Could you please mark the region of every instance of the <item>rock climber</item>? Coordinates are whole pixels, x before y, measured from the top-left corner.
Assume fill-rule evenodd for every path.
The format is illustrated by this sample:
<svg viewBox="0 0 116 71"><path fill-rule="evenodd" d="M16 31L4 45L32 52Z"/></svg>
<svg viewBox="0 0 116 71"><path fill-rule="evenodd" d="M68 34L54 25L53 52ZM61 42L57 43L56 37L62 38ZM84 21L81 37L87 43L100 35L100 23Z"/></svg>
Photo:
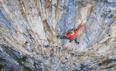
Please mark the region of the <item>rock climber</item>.
<svg viewBox="0 0 116 71"><path fill-rule="evenodd" d="M74 39L75 43L78 43L79 44L78 40L77 42L77 37L79 33L84 25L82 24L81 23L78 27L71 30L67 32L66 32L64 36L56 36L62 39L66 39L70 40L71 43Z"/></svg>

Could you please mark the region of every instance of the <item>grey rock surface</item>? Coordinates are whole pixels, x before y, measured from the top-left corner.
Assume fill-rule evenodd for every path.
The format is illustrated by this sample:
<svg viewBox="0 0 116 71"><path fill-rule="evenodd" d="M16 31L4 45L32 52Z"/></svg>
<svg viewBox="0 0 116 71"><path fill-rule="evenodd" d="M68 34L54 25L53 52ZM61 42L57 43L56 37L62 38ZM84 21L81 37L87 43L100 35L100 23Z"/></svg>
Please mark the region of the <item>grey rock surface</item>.
<svg viewBox="0 0 116 71"><path fill-rule="evenodd" d="M0 71L116 71L116 0L0 0ZM77 27L80 23L84 24L84 26L81 31L78 35L77 39L78 39L79 44L73 43L75 42L67 43L68 39L61 39L56 36L59 35L64 35L67 31Z"/></svg>

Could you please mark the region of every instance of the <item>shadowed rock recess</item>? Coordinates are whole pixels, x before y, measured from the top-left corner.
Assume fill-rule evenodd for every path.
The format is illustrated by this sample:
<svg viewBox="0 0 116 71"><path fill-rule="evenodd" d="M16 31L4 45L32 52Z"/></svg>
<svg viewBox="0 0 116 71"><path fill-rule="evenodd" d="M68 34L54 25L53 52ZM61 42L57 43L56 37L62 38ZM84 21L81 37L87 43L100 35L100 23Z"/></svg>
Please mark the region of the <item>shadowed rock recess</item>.
<svg viewBox="0 0 116 71"><path fill-rule="evenodd" d="M0 71L116 71L116 0L0 0ZM79 44L74 43L76 42L66 42L69 40L65 39L61 39L56 36L59 35L65 35L66 32L71 29L78 27L79 24L84 24L84 26L81 31L77 36L77 40Z"/></svg>

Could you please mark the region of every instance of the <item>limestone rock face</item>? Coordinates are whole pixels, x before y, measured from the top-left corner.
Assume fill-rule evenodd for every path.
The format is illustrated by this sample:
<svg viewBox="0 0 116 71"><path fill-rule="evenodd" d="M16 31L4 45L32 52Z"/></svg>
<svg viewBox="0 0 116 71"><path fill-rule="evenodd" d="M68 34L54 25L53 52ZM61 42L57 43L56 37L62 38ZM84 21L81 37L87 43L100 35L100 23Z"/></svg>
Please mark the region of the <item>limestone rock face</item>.
<svg viewBox="0 0 116 71"><path fill-rule="evenodd" d="M0 0L0 70L3 71L115 71L116 69L116 1L114 0ZM83 24L84 26L81 31L77 36L77 40L80 44L77 44L73 42L69 43L67 39L61 39L56 36L58 35L63 36L69 30L78 27L79 24Z"/></svg>

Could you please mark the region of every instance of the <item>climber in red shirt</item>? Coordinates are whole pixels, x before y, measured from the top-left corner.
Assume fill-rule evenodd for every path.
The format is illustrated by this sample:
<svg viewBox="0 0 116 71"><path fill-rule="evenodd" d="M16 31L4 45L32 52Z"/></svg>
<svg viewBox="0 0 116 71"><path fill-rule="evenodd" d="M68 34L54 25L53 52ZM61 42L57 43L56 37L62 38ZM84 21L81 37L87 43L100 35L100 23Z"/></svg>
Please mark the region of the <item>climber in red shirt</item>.
<svg viewBox="0 0 116 71"><path fill-rule="evenodd" d="M77 41L77 37L79 33L84 25L82 24L80 24L77 28L73 29L70 31L66 32L65 37L64 35L63 40L65 38L70 40L70 42L74 40L76 44L77 43L79 44L79 42L77 42Z"/></svg>
<svg viewBox="0 0 116 71"><path fill-rule="evenodd" d="M66 38L70 40L70 42L74 40L76 41L74 42L79 44L79 42L77 42L77 37L79 33L83 26L81 23L78 27L68 32L67 32L65 36L66 36Z"/></svg>

